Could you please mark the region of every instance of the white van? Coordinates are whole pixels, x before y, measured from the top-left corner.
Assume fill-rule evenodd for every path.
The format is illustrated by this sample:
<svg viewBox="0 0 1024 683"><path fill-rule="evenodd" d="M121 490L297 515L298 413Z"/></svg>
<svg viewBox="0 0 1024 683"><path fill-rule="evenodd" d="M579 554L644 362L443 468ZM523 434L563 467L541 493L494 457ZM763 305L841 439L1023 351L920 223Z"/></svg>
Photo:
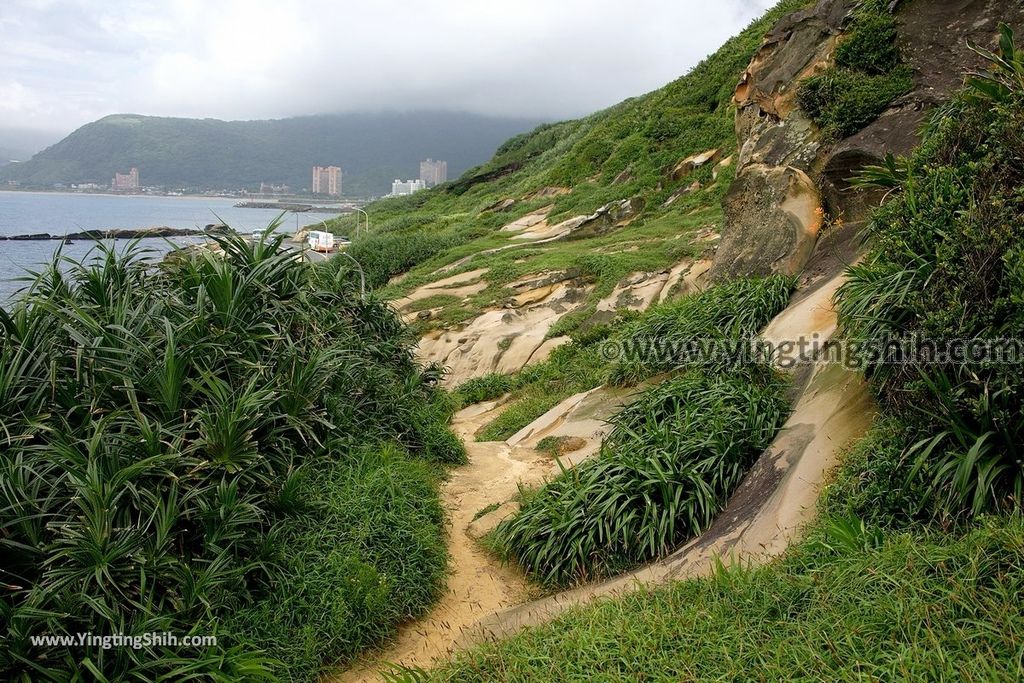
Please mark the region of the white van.
<svg viewBox="0 0 1024 683"><path fill-rule="evenodd" d="M335 242L335 238L333 233L321 231L310 231L307 236L307 240L309 248L314 251L328 253L334 250Z"/></svg>

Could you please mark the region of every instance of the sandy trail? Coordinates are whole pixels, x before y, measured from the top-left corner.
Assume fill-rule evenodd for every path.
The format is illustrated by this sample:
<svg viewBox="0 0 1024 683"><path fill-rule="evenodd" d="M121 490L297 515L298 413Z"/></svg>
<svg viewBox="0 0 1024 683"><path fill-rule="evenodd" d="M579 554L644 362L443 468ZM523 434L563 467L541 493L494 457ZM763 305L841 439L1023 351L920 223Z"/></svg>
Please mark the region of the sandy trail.
<svg viewBox="0 0 1024 683"><path fill-rule="evenodd" d="M426 668L448 659L451 653L484 641L507 637L524 628L550 621L568 608L670 582L706 575L720 562L765 562L782 554L815 516L816 501L829 472L837 465L841 452L868 432L876 411L862 376L849 369L816 359L799 372L793 412L771 446L763 453L709 530L666 558L607 581L539 598L516 567L504 566L481 549L467 531L479 511L491 504L510 501L520 481L533 485L558 471L556 462L534 449L543 436L582 437L587 446L561 460L567 467L595 453L606 428L605 420L627 401L629 393L604 387L570 397L505 442L476 443L473 435L504 407L497 402L483 403L459 412L452 427L467 446L470 463L454 470L441 492L451 520L450 543L453 570L446 595L428 616L404 627L392 647L372 655L333 680L340 682L379 680L377 671L388 662ZM777 342L798 339L814 339L800 359L810 362L836 330L836 315L830 299L843 280L837 276L796 295L790 306L763 331L763 338ZM502 508L491 515L508 514Z"/></svg>
<svg viewBox="0 0 1024 683"><path fill-rule="evenodd" d="M440 495L449 515L450 573L446 593L425 617L404 625L391 645L382 651L371 652L351 669L324 680L340 683L381 680L379 670L391 663L427 668L439 660L446 660L465 631L482 618L502 611L536 597L536 591L515 566L505 565L483 550L466 532L476 513L493 502L506 500L517 492L517 482L540 469L546 472L551 468L551 458L523 449L513 449L503 442L475 442L472 435L492 418L495 404L483 404L458 413L452 426L467 447L470 463L450 471L450 479L443 484Z"/></svg>

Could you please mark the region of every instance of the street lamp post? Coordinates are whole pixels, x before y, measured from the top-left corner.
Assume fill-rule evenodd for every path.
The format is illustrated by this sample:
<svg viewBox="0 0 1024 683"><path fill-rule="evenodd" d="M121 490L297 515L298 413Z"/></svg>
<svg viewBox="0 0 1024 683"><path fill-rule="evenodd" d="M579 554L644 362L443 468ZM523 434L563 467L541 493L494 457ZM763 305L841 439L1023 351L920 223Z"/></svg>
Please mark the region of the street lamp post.
<svg viewBox="0 0 1024 683"><path fill-rule="evenodd" d="M360 213L364 216L365 220L365 227L368 232L369 226L369 218L368 213L364 210L360 208L352 207L356 212ZM359 221L357 215L356 236L358 236L359 232Z"/></svg>

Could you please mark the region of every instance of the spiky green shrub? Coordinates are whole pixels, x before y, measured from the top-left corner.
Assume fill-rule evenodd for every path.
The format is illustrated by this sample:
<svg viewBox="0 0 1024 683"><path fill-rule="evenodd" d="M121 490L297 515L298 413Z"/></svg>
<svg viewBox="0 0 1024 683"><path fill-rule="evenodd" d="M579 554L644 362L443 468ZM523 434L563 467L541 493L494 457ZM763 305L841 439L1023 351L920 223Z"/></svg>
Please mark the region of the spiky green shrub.
<svg viewBox="0 0 1024 683"><path fill-rule="evenodd" d="M439 589L445 560L433 478L412 470L404 480L391 473L404 469L395 457L364 475L382 485L364 490L344 462L392 442L447 462L458 457L441 431L452 406L437 401L436 375L415 365L408 331L384 303L363 295L348 272L309 267L281 248L281 237L252 243L233 235L218 239L223 254L178 255L157 268L138 251L100 247L85 265L58 258L0 317L0 619L3 626L0 671L5 680L238 680L308 671L367 645L402 618L426 606ZM30 636L81 633L138 635L154 631L221 636L217 645L199 649L154 645L141 649L32 645ZM378 612L360 606L363 595L340 596L335 613L363 609L362 620L319 621L317 601L283 600L295 587L344 582L376 573L383 577L375 599L395 606ZM231 633L223 624L230 614L268 604L289 610L279 615L295 630L260 651L244 628ZM329 491L347 483L361 500L320 498L308 492L314 472ZM283 642L305 630L310 648L299 661ZM411 534L403 534L382 511L410 516ZM310 637L317 623L339 628L347 630Z"/></svg>
<svg viewBox="0 0 1024 683"><path fill-rule="evenodd" d="M788 412L781 381L769 368L749 367L740 372L707 374L694 370L650 390L612 420L614 427L599 456L567 471L527 498L519 514L498 526L497 538L502 547L533 575L547 585L561 585L597 578L667 554L682 542L706 529L754 460L774 436Z"/></svg>
<svg viewBox="0 0 1024 683"><path fill-rule="evenodd" d="M614 335L613 342L621 347L624 357L611 373L611 381L622 384L629 384L657 373L696 363L705 367L725 367L743 361L743 342L754 338L766 324L786 307L795 284L795 278L781 275L773 275L765 278L744 279L717 286L699 294L655 307ZM724 342L735 342L732 346Z"/></svg>
<svg viewBox="0 0 1024 683"><path fill-rule="evenodd" d="M921 148L907 162L873 170L873 178L892 188L893 200L877 211L870 224L871 249L863 262L851 268L838 298L841 321L850 336L879 346L886 341L903 342L918 337L931 341L940 353L958 340L1024 339L1024 233L1024 197L1020 189L1024 183L1024 93L1008 89L996 100L973 88L938 111L927 128ZM865 367L885 405L917 431L916 445L904 454L914 477L926 483L929 494L949 516L1021 505L1024 486L1024 388L1020 364L981 359L930 359L925 355L912 352L893 364L865 356Z"/></svg>

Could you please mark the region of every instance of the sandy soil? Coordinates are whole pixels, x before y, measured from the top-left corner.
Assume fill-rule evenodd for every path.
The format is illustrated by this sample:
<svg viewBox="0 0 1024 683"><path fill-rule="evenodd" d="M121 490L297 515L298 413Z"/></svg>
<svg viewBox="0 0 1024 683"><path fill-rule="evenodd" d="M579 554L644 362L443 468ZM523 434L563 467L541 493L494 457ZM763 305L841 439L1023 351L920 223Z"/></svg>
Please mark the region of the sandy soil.
<svg viewBox="0 0 1024 683"><path fill-rule="evenodd" d="M438 660L447 659L463 632L482 618L536 597L536 589L529 586L521 572L513 566L505 566L483 550L466 532L476 513L496 501L504 501L516 493L518 481L539 470L546 472L551 468L551 458L523 449L513 449L504 442L478 443L472 440L474 433L493 418L500 407L490 402L459 412L452 428L466 442L470 463L454 470L442 488L442 499L449 514L451 566L447 592L427 616L402 627L392 645L383 651L372 652L351 669L327 680L342 683L381 680L378 671L390 663L426 668Z"/></svg>

